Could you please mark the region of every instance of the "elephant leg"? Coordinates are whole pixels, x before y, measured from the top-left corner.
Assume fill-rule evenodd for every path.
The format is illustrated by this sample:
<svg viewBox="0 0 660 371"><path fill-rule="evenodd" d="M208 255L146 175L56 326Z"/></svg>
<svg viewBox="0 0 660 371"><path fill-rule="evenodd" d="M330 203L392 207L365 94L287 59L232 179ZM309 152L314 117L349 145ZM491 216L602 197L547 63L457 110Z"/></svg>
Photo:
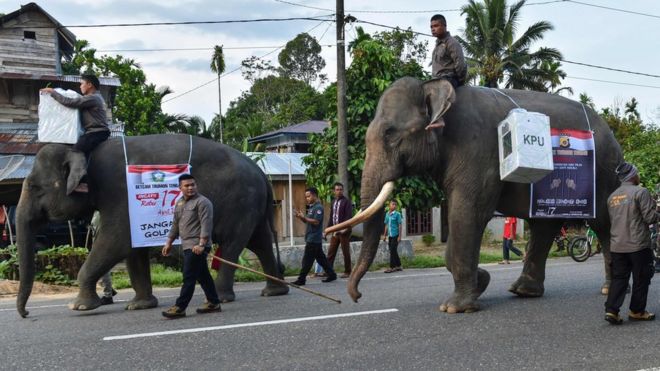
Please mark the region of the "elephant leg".
<svg viewBox="0 0 660 371"><path fill-rule="evenodd" d="M158 299L153 295L150 272L149 252L148 248L141 248L139 249L132 249L126 260L127 267L132 287L135 291L135 295L125 306L125 310L135 310L153 308L158 306Z"/></svg>
<svg viewBox="0 0 660 371"><path fill-rule="evenodd" d="M606 295L608 294L611 281L611 269L610 236L610 225L609 218L601 217L592 223L592 227L596 234L601 247L601 251L604 259L605 277L605 281L601 287L601 294ZM592 246L592 250L597 247Z"/></svg>
<svg viewBox="0 0 660 371"><path fill-rule="evenodd" d="M248 248L256 254L259 259L265 273L282 279L283 275L281 274L273 251L272 240L272 234L267 223L261 223L255 231L249 243ZM289 292L289 286L284 284L268 279L266 283L266 287L262 290L261 295L264 296L271 296L284 295Z"/></svg>
<svg viewBox="0 0 660 371"><path fill-rule="evenodd" d="M543 295L544 291L545 268L548 254L552 245L553 239L559 232L563 223L562 220L533 220L529 220L530 232L530 238L528 251L526 253L526 257L522 273L516 281L510 286L509 291L521 297L539 297Z"/></svg>
<svg viewBox="0 0 660 371"><path fill-rule="evenodd" d="M449 223L449 239L446 254L447 269L452 273L455 286L454 291L451 296L440 305L440 311L449 313L472 312L479 310L477 299L486 289L490 281L490 276L488 272L478 267L480 246L483 231L494 209L479 207L468 201L468 197L458 199L450 196L449 205L451 211Z"/></svg>
<svg viewBox="0 0 660 371"><path fill-rule="evenodd" d="M221 264L215 283L219 299L223 303L227 303L235 300L235 294L233 289L235 270L237 269L226 264ZM223 258L234 263L238 263L238 258L244 247L246 242L241 240L242 241L229 243L221 245Z"/></svg>
<svg viewBox="0 0 660 371"><path fill-rule="evenodd" d="M67 306L73 310L84 311L98 308L101 304L100 299L96 292L96 287L98 280L116 264L126 256L113 253L108 253L108 246L100 236L94 243L92 248L80 270L77 278L80 290L77 297Z"/></svg>

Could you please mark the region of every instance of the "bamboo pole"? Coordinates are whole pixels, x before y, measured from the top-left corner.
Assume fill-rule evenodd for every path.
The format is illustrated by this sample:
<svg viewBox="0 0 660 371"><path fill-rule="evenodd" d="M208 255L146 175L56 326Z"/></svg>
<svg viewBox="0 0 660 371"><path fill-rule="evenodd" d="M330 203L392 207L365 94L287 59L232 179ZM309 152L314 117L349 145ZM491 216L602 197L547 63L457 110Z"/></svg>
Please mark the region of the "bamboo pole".
<svg viewBox="0 0 660 371"><path fill-rule="evenodd" d="M327 296L323 294L300 286L283 280L281 279L253 269L234 263L211 254L208 254L210 257L233 267L243 269L251 272L265 277L272 280L301 290L315 295L334 302L341 304L340 300Z"/></svg>

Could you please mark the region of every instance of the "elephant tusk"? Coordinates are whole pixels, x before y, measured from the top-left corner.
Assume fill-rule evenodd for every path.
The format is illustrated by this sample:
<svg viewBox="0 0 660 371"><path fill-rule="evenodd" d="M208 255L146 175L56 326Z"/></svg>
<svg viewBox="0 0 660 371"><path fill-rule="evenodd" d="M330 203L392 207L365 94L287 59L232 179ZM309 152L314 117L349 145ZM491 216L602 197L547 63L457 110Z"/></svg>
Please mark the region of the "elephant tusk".
<svg viewBox="0 0 660 371"><path fill-rule="evenodd" d="M374 201L363 211L358 212L355 216L348 220L339 224L330 227L325 229L324 233L331 233L354 226L361 223L369 218L377 212L385 203L387 199L394 190L394 182L390 181L384 184L380 192Z"/></svg>

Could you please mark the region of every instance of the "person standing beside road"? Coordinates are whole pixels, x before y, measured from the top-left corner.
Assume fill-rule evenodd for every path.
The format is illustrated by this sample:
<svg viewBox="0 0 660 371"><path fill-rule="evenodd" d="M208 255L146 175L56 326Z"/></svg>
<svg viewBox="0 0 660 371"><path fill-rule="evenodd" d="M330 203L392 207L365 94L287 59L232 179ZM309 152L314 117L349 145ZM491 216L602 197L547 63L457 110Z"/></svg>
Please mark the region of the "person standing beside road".
<svg viewBox="0 0 660 371"><path fill-rule="evenodd" d="M110 135L110 131L108 125L105 104L104 100L100 92L100 83L98 79L95 75L85 74L81 76L80 90L83 96L76 98L71 98L63 96L52 88L46 88L40 89L40 93L50 94L54 100L67 107L71 108L75 108L80 110L81 123L84 133L73 146L73 150L84 153L86 159L88 159L90 154L94 148L107 139ZM88 186L84 177L74 191L84 193L88 193Z"/></svg>
<svg viewBox="0 0 660 371"><path fill-rule="evenodd" d="M608 197L608 210L611 222L611 238L610 242L612 278L605 307L606 312L605 320L612 324L617 325L621 324L623 320L619 314L619 310L624 301L629 280L632 272L633 283L632 292L630 301L628 319L632 321L650 321L655 319L655 315L646 311L648 288L654 272L652 245L648 226L660 220L660 213L656 210L656 205L649 191L639 185L640 181L637 169L634 165L625 162L617 167L616 172L622 184Z"/></svg>
<svg viewBox="0 0 660 371"><path fill-rule="evenodd" d="M389 204L389 210L386 214L384 222L385 226L383 236L383 240L388 242L390 257L390 268L385 270L384 273L390 273L402 270L400 258L398 254L398 245L401 239L402 214L396 210L397 206L397 202L395 200L391 200Z"/></svg>
<svg viewBox="0 0 660 371"><path fill-rule="evenodd" d="M513 217L506 217L504 222L503 237L503 260L498 264L510 264L510 251L514 252L517 256L522 256L522 252L513 245L513 242L516 236L517 218Z"/></svg>
<svg viewBox="0 0 660 371"><path fill-rule="evenodd" d="M195 311L199 313L221 312L220 303L213 280L209 271L207 260L207 255L210 251L213 222L213 206L210 200L198 193L195 179L192 175L184 174L179 177L179 188L183 195L176 203L172 226L162 251L162 256L168 256L172 248L172 242L180 236L184 257L183 268L183 283L180 294L175 304L161 314L167 318L178 318L185 317L187 307L193 296L197 280L206 295L206 302Z"/></svg>
<svg viewBox="0 0 660 371"><path fill-rule="evenodd" d="M334 266L335 257L339 246L341 246L344 262L344 272L340 277L345 278L350 276L352 268L350 250L350 240L352 229L349 227L345 229L334 233L331 238L328 250L328 260L331 266ZM344 187L342 183L336 182L334 185L334 199L331 205L331 209L330 216L327 227L339 224L351 218L352 216L352 203L343 195Z"/></svg>
<svg viewBox="0 0 660 371"><path fill-rule="evenodd" d="M318 199L318 190L313 187L305 189L305 197L308 207L307 215L299 210L294 210L295 216L301 221L306 224L305 240L306 244L302 261L302 266L298 278L292 283L301 286L306 284L306 277L312 267L314 261L316 260L326 273L327 277L321 282L332 282L338 278L332 266L328 261L322 249L322 242L323 236L322 231L324 210Z"/></svg>

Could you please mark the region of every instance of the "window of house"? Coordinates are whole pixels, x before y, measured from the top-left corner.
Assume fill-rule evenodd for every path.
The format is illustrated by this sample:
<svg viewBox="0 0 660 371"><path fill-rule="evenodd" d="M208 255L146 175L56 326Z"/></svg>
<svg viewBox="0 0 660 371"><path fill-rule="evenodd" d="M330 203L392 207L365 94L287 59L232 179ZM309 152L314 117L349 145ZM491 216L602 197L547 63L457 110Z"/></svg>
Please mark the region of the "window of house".
<svg viewBox="0 0 660 371"><path fill-rule="evenodd" d="M24 39L29 39L36 40L36 32L32 31L24 31Z"/></svg>
<svg viewBox="0 0 660 371"><path fill-rule="evenodd" d="M406 227L407 235L423 235L432 233L432 210L421 211L406 209Z"/></svg>

